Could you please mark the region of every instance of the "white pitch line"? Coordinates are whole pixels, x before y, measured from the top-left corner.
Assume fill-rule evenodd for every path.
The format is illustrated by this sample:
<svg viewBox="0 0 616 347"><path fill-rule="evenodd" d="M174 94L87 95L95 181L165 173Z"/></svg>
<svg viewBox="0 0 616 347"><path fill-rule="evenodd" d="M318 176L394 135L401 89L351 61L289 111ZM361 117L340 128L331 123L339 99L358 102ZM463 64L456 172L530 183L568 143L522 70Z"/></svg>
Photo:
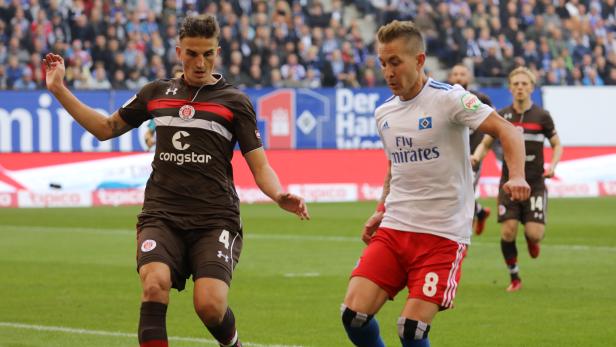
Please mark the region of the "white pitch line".
<svg viewBox="0 0 616 347"><path fill-rule="evenodd" d="M95 330L72 328L68 327L36 325L11 322L0 322L0 327L41 331L59 332L64 333L82 335L88 335L107 336L131 338L136 339L137 335L133 333L118 332ZM215 340L211 339L172 336L167 338L170 341L177 341L190 342L205 343L217 346L218 344ZM242 342L242 345L256 347L304 347L300 345L261 344L248 342Z"/></svg>
<svg viewBox="0 0 616 347"><path fill-rule="evenodd" d="M87 233L101 235L125 235L134 237L135 230L125 229L78 228L70 227L23 226L21 225L0 225L0 230L5 231L16 231L46 233ZM249 233L245 235L245 239L266 240L310 241L321 242L319 241L334 242L361 242L358 231L358 237L340 236L314 235L284 234L255 234ZM542 248L550 248L574 251L595 251L616 252L616 247L606 246L578 245L565 245L542 243ZM471 242L471 246L478 246L482 247L486 246L493 247L495 243L477 242Z"/></svg>

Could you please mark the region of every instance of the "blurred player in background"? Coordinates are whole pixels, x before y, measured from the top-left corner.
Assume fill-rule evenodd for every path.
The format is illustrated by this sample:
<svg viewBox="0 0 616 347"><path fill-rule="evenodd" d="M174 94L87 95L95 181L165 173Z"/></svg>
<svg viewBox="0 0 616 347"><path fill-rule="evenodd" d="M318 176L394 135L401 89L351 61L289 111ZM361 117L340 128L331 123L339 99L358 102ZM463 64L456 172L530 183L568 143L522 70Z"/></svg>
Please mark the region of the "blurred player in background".
<svg viewBox="0 0 616 347"><path fill-rule="evenodd" d="M534 104L531 99L531 95L535 87L535 75L527 67L518 67L511 72L508 78L510 91L513 97L513 104L498 111L524 135L526 158L525 172L526 178L531 187L530 199L522 201L512 201L507 195L503 185L509 179L511 171L507 164L503 165L498 198L498 221L501 225L501 249L510 273L511 282L506 290L511 292L521 289L521 282L517 260L518 253L516 245L517 229L520 222L524 225L524 229L527 246L531 258L538 258L540 251L540 241L544 238L547 208L547 192L544 179L554 177L555 169L561 157L563 150L552 119L548 111ZM470 160L474 163L480 162L485 156L493 141L492 136L486 135ZM553 153L550 166L544 172L544 157L543 152L545 139L548 139L553 149Z"/></svg>
<svg viewBox="0 0 616 347"><path fill-rule="evenodd" d="M480 92L473 90L468 90L469 86L472 81L472 75L469 68L463 64L456 64L450 71L448 80L451 85L458 84L472 93L477 96L482 103L487 105L493 107L491 100L488 96ZM491 210L487 207L484 207L475 199L475 217L473 221L474 229L476 235L481 235L485 227L486 220L490 215ZM484 134L471 128L469 131L470 154L472 154L483 138ZM476 192L481 173L481 162L480 162L473 166L474 182L473 184Z"/></svg>
<svg viewBox="0 0 616 347"><path fill-rule="evenodd" d="M384 346L375 315L388 299L392 299L406 286L409 292L398 322L398 334L403 347L429 346L428 334L433 319L438 312L452 307L461 273L461 266L471 237L474 201L472 170L469 158L468 127L501 138L512 174L504 189L515 199L528 199L529 188L524 179L524 160L522 136L511 124L505 121L474 95L459 87L437 82L425 76L423 68L426 58L423 36L412 22L394 21L378 29L378 56L388 85L394 95L375 111L378 130L389 160L388 173L384 182L383 193L376 212L369 218L364 227L362 238L368 245L352 273L341 309L342 322L349 339L357 346Z"/></svg>
<svg viewBox="0 0 616 347"><path fill-rule="evenodd" d="M214 16L186 17L181 26L176 53L183 66L183 77L151 82L109 117L100 114L77 99L63 84L65 69L63 57L49 53L43 61L47 66L47 87L75 120L102 141L119 136L153 117L157 127L156 153L152 165L153 170L146 187L144 204L137 223L137 265L143 290L138 335L140 347L167 347L166 314L170 289L184 290L186 280L192 275L194 283L194 308L201 320L221 346L240 346L234 315L227 303L230 282L242 248L242 225L239 213L239 200L234 186L231 159L237 142L260 189L283 209L305 219L310 218L303 198L283 191L276 174L268 163L257 127L253 106L246 95L226 82L222 75L213 73L213 68L220 53L219 40L220 29Z"/></svg>

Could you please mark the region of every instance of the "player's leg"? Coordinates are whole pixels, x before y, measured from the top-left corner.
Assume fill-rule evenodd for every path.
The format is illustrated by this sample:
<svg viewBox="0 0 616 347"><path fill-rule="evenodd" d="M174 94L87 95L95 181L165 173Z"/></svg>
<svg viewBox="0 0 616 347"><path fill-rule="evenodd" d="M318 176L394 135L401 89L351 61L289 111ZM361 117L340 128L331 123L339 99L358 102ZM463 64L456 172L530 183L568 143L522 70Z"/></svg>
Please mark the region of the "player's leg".
<svg viewBox="0 0 616 347"><path fill-rule="evenodd" d="M166 312L169 299L169 292L172 287L180 290L184 288L186 276L186 269L182 266L184 254L182 253L183 243L181 237L166 225L153 218L140 218L137 230L137 263L142 289L142 293L138 336L141 347L167 347L166 320Z"/></svg>
<svg viewBox="0 0 616 347"><path fill-rule="evenodd" d="M521 287L521 279L519 275L519 269L517 255L518 257L518 252L516 244L517 231L519 222L514 219L509 219L501 222L501 251L510 275L510 284L507 288L507 291L518 291Z"/></svg>
<svg viewBox="0 0 616 347"><path fill-rule="evenodd" d="M160 262L151 262L140 267L139 272L141 281L142 291L139 326L138 331L138 338L141 347L165 347L169 344L167 343L166 324L166 313L169 300L169 293L171 286L171 272L168 265Z"/></svg>
<svg viewBox="0 0 616 347"><path fill-rule="evenodd" d="M518 259L517 261L518 252L516 244L516 240L519 221L521 219L522 203L513 201L500 188L498 199L499 209L498 222L501 223L501 251L510 275L510 284L507 288L507 291L518 291L521 287L521 280L519 274Z"/></svg>
<svg viewBox="0 0 616 347"><path fill-rule="evenodd" d="M223 229L217 229L201 232L193 232L188 236L191 246L189 250L189 255L193 276L195 283L193 299L195 311L208 330L221 346L241 346L233 312L228 305L228 294L233 271L239 259L242 247L242 237L240 232Z"/></svg>
<svg viewBox="0 0 616 347"><path fill-rule="evenodd" d="M384 344L380 336L380 331L378 323L374 316L380 309L389 297L386 291L379 287L377 284L366 278L357 276L350 279L343 305L341 305L341 312L343 325L350 340L357 346L384 347Z"/></svg>
<svg viewBox="0 0 616 347"><path fill-rule="evenodd" d="M410 298L407 302L398 321L398 333L403 347L430 347L428 335L431 325L433 319L439 310L439 305L432 302L425 301L420 299Z"/></svg>
<svg viewBox="0 0 616 347"><path fill-rule="evenodd" d="M398 321L398 331L402 347L426 347L430 345L428 335L432 321L438 311L452 308L461 274L462 263L467 251L467 246L438 236L427 234L414 234L414 238L410 241L413 246L406 251L411 254L406 262L407 266L409 294L408 299Z"/></svg>
<svg viewBox="0 0 616 347"><path fill-rule="evenodd" d="M206 278L202 277L195 281L194 296L193 300L196 313L212 335L222 346L240 346L238 334L235 324L235 318L233 312L227 303L229 287L226 282L213 278Z"/></svg>
<svg viewBox="0 0 616 347"><path fill-rule="evenodd" d="M474 230L476 235L481 235L485 228L485 223L491 212L489 208L482 206L476 198L475 203L475 214L474 218L473 223ZM474 191L477 192L478 185L480 177L481 171L481 163L479 163L477 167L473 169L474 181L473 180Z"/></svg>
<svg viewBox="0 0 616 347"><path fill-rule="evenodd" d="M480 235L484 232L486 222L491 213L490 207L483 207L476 199L475 204L475 212L474 229L476 235Z"/></svg>
<svg viewBox="0 0 616 347"><path fill-rule="evenodd" d="M540 253L540 242L544 237L547 208L547 191L542 183L541 185L533 186L531 196L527 205L527 208L524 213L525 227L525 236L529 253L532 258L537 258Z"/></svg>
<svg viewBox="0 0 616 347"><path fill-rule="evenodd" d="M532 258L537 258L540 253L540 242L544 236L545 228L544 224L539 223L535 222L527 222L525 225L525 236L529 253Z"/></svg>
<svg viewBox="0 0 616 347"><path fill-rule="evenodd" d="M378 323L374 316L388 299L394 297L396 293L404 287L406 276L398 261L397 256L394 250L397 246L394 234L401 232L380 228L364 251L356 267L352 272L344 302L341 308L343 326L349 338L354 345L359 346L380 347L385 345L380 336Z"/></svg>

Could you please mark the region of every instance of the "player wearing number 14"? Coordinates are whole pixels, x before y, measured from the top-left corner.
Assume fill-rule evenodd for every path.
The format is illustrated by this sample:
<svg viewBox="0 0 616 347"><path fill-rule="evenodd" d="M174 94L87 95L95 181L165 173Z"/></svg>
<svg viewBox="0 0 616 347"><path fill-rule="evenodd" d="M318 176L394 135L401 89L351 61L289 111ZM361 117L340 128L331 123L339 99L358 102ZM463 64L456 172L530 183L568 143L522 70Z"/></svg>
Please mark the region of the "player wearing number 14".
<svg viewBox="0 0 616 347"><path fill-rule="evenodd" d="M499 111L504 117L518 128L523 134L525 142L526 159L525 172L526 178L531 187L530 199L523 201L512 201L502 188L503 183L507 181L510 171L507 165L503 165L498 201L498 221L501 225L501 249L510 274L511 281L506 291L513 292L521 289L521 280L517 263L517 255L516 238L519 221L524 224L526 243L531 258L538 258L540 250L539 242L544 237L547 208L547 191L545 186L544 179L553 177L556 166L560 159L562 152L562 147L554 125L553 119L547 111L532 103L531 94L535 86L535 76L528 68L518 67L509 74L509 87L514 100L513 104ZM471 158L472 162L481 161L493 142L490 136L486 135ZM543 145L547 138L553 149L551 164L544 173L544 166Z"/></svg>

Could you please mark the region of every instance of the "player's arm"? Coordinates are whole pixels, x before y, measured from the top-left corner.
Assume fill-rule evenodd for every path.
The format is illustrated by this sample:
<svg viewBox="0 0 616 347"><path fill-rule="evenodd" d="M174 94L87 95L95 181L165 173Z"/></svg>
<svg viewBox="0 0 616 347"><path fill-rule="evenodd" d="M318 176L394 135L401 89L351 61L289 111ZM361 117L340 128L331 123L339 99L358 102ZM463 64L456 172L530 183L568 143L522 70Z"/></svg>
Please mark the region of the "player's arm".
<svg viewBox="0 0 616 347"><path fill-rule="evenodd" d="M391 173L391 161L388 161L388 167L387 174L384 181L383 186L383 191L378 203L376 210L370 218L365 222L363 230L362 235L362 239L367 245L371 238L378 228L383 218L385 210L385 201L390 191Z"/></svg>
<svg viewBox="0 0 616 347"><path fill-rule="evenodd" d="M561 158L563 150L560 139L558 135L553 135L549 140L551 146L553 150L552 158L550 166L544 174L544 178L552 178L555 173L555 169Z"/></svg>
<svg viewBox="0 0 616 347"><path fill-rule="evenodd" d="M512 124L501 117L494 111L484 120L478 128L481 131L495 138L499 139L502 145L507 166L509 170L509 179L503 186L504 191L511 196L512 200L524 200L528 199L530 192L530 188L525 179L524 164L525 166L525 148L523 136Z"/></svg>
<svg viewBox="0 0 616 347"><path fill-rule="evenodd" d="M128 125L120 116L118 111L114 112L109 118L81 102L63 83L65 71L64 61L62 57L58 55L49 53L43 61L47 68L46 79L47 88L51 92L67 111L78 123L99 140L103 141L123 134L132 129L132 126Z"/></svg>
<svg viewBox="0 0 616 347"><path fill-rule="evenodd" d="M302 197L283 191L281 184L275 172L269 164L263 148L261 147L248 152L244 156L246 161L251 171L256 183L260 190L274 201L283 209L297 215L302 219L310 219L307 207Z"/></svg>
<svg viewBox="0 0 616 347"><path fill-rule="evenodd" d="M476 148L474 152L471 156L471 163L474 169L484 159L492 145L494 140L492 136L485 134L481 142Z"/></svg>

